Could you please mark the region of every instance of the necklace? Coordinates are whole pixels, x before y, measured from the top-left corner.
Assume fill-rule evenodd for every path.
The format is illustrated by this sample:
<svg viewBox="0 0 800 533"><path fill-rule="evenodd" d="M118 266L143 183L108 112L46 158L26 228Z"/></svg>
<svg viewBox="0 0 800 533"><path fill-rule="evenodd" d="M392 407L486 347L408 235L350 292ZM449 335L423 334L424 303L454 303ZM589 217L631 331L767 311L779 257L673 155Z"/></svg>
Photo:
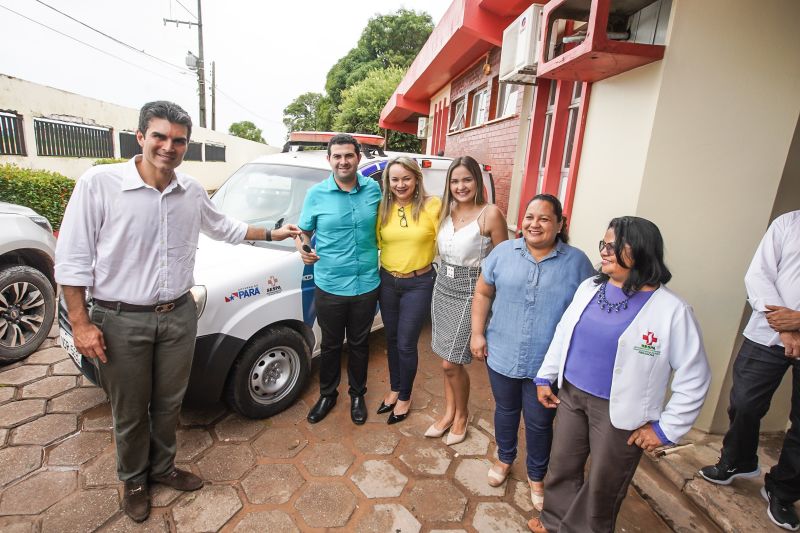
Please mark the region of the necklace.
<svg viewBox="0 0 800 533"><path fill-rule="evenodd" d="M612 311L619 312L621 308L623 310L627 309L630 296L621 301L612 303L607 300L606 291L607 282L602 284L598 292L598 296L597 301L600 308L608 313Z"/></svg>

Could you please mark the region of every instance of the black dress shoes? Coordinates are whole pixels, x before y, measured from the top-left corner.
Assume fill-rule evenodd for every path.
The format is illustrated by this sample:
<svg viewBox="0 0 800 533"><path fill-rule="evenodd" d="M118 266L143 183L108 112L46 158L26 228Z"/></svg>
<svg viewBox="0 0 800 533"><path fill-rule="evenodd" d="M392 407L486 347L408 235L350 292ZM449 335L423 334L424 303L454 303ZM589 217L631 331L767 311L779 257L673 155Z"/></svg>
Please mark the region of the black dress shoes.
<svg viewBox="0 0 800 533"><path fill-rule="evenodd" d="M365 423L367 419L367 411L365 402L363 394L362 396L351 396L351 418L354 424L361 425Z"/></svg>
<svg viewBox="0 0 800 533"><path fill-rule="evenodd" d="M324 419L331 410L336 404L336 396L321 396L310 411L307 417L308 422L313 424L319 422Z"/></svg>
<svg viewBox="0 0 800 533"><path fill-rule="evenodd" d="M395 403L393 403L388 405L383 401L382 401L377 411L377 414L383 414L392 411L395 405Z"/></svg>
<svg viewBox="0 0 800 533"><path fill-rule="evenodd" d="M391 425L402 421L406 419L409 413L407 412L402 414L396 415L393 411L389 416L387 420L387 424Z"/></svg>

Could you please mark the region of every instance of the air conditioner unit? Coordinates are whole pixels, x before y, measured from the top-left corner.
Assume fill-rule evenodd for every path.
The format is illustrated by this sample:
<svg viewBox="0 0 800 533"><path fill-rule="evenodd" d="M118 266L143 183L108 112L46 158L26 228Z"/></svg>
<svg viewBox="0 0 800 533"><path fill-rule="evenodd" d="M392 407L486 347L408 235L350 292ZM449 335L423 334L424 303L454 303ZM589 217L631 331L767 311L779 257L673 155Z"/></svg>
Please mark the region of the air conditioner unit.
<svg viewBox="0 0 800 533"><path fill-rule="evenodd" d="M428 117L419 117L417 127L417 138L422 139L426 139L428 136L428 121L429 123Z"/></svg>
<svg viewBox="0 0 800 533"><path fill-rule="evenodd" d="M510 25L503 32L500 67L500 81L507 83L532 85L536 84L538 50L538 46L541 36L543 6L534 4L527 9Z"/></svg>

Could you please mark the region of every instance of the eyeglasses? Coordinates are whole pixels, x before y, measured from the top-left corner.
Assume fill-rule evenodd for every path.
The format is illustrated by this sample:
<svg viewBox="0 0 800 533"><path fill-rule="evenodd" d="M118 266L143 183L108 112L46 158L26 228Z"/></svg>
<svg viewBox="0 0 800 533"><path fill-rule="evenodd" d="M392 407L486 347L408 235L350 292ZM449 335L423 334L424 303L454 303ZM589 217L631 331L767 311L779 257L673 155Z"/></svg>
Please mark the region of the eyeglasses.
<svg viewBox="0 0 800 533"><path fill-rule="evenodd" d="M400 226L403 227L408 227L408 221L403 207L402 206L398 208L398 215L400 218Z"/></svg>
<svg viewBox="0 0 800 533"><path fill-rule="evenodd" d="M606 254L613 254L614 252L615 241L610 242L606 242L602 240L600 241L599 242L599 251L601 254L605 251Z"/></svg>

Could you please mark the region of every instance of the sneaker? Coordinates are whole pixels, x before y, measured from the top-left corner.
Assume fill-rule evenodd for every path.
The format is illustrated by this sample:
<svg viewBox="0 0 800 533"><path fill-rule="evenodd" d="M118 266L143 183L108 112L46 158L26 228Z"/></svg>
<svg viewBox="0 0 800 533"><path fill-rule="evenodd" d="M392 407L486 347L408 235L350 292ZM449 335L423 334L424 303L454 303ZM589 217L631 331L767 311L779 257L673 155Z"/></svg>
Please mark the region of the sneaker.
<svg viewBox="0 0 800 533"><path fill-rule="evenodd" d="M729 485L735 478L749 478L758 477L761 473L758 465L755 466L755 469L750 470L742 469L738 467L730 465L721 458L716 465L711 465L701 468L698 473L707 480L713 483L721 485Z"/></svg>
<svg viewBox="0 0 800 533"><path fill-rule="evenodd" d="M797 531L800 527L800 520L794 507L793 503L784 502L780 500L764 487L761 487L761 494L768 503L767 513L771 521L777 526L790 531Z"/></svg>

